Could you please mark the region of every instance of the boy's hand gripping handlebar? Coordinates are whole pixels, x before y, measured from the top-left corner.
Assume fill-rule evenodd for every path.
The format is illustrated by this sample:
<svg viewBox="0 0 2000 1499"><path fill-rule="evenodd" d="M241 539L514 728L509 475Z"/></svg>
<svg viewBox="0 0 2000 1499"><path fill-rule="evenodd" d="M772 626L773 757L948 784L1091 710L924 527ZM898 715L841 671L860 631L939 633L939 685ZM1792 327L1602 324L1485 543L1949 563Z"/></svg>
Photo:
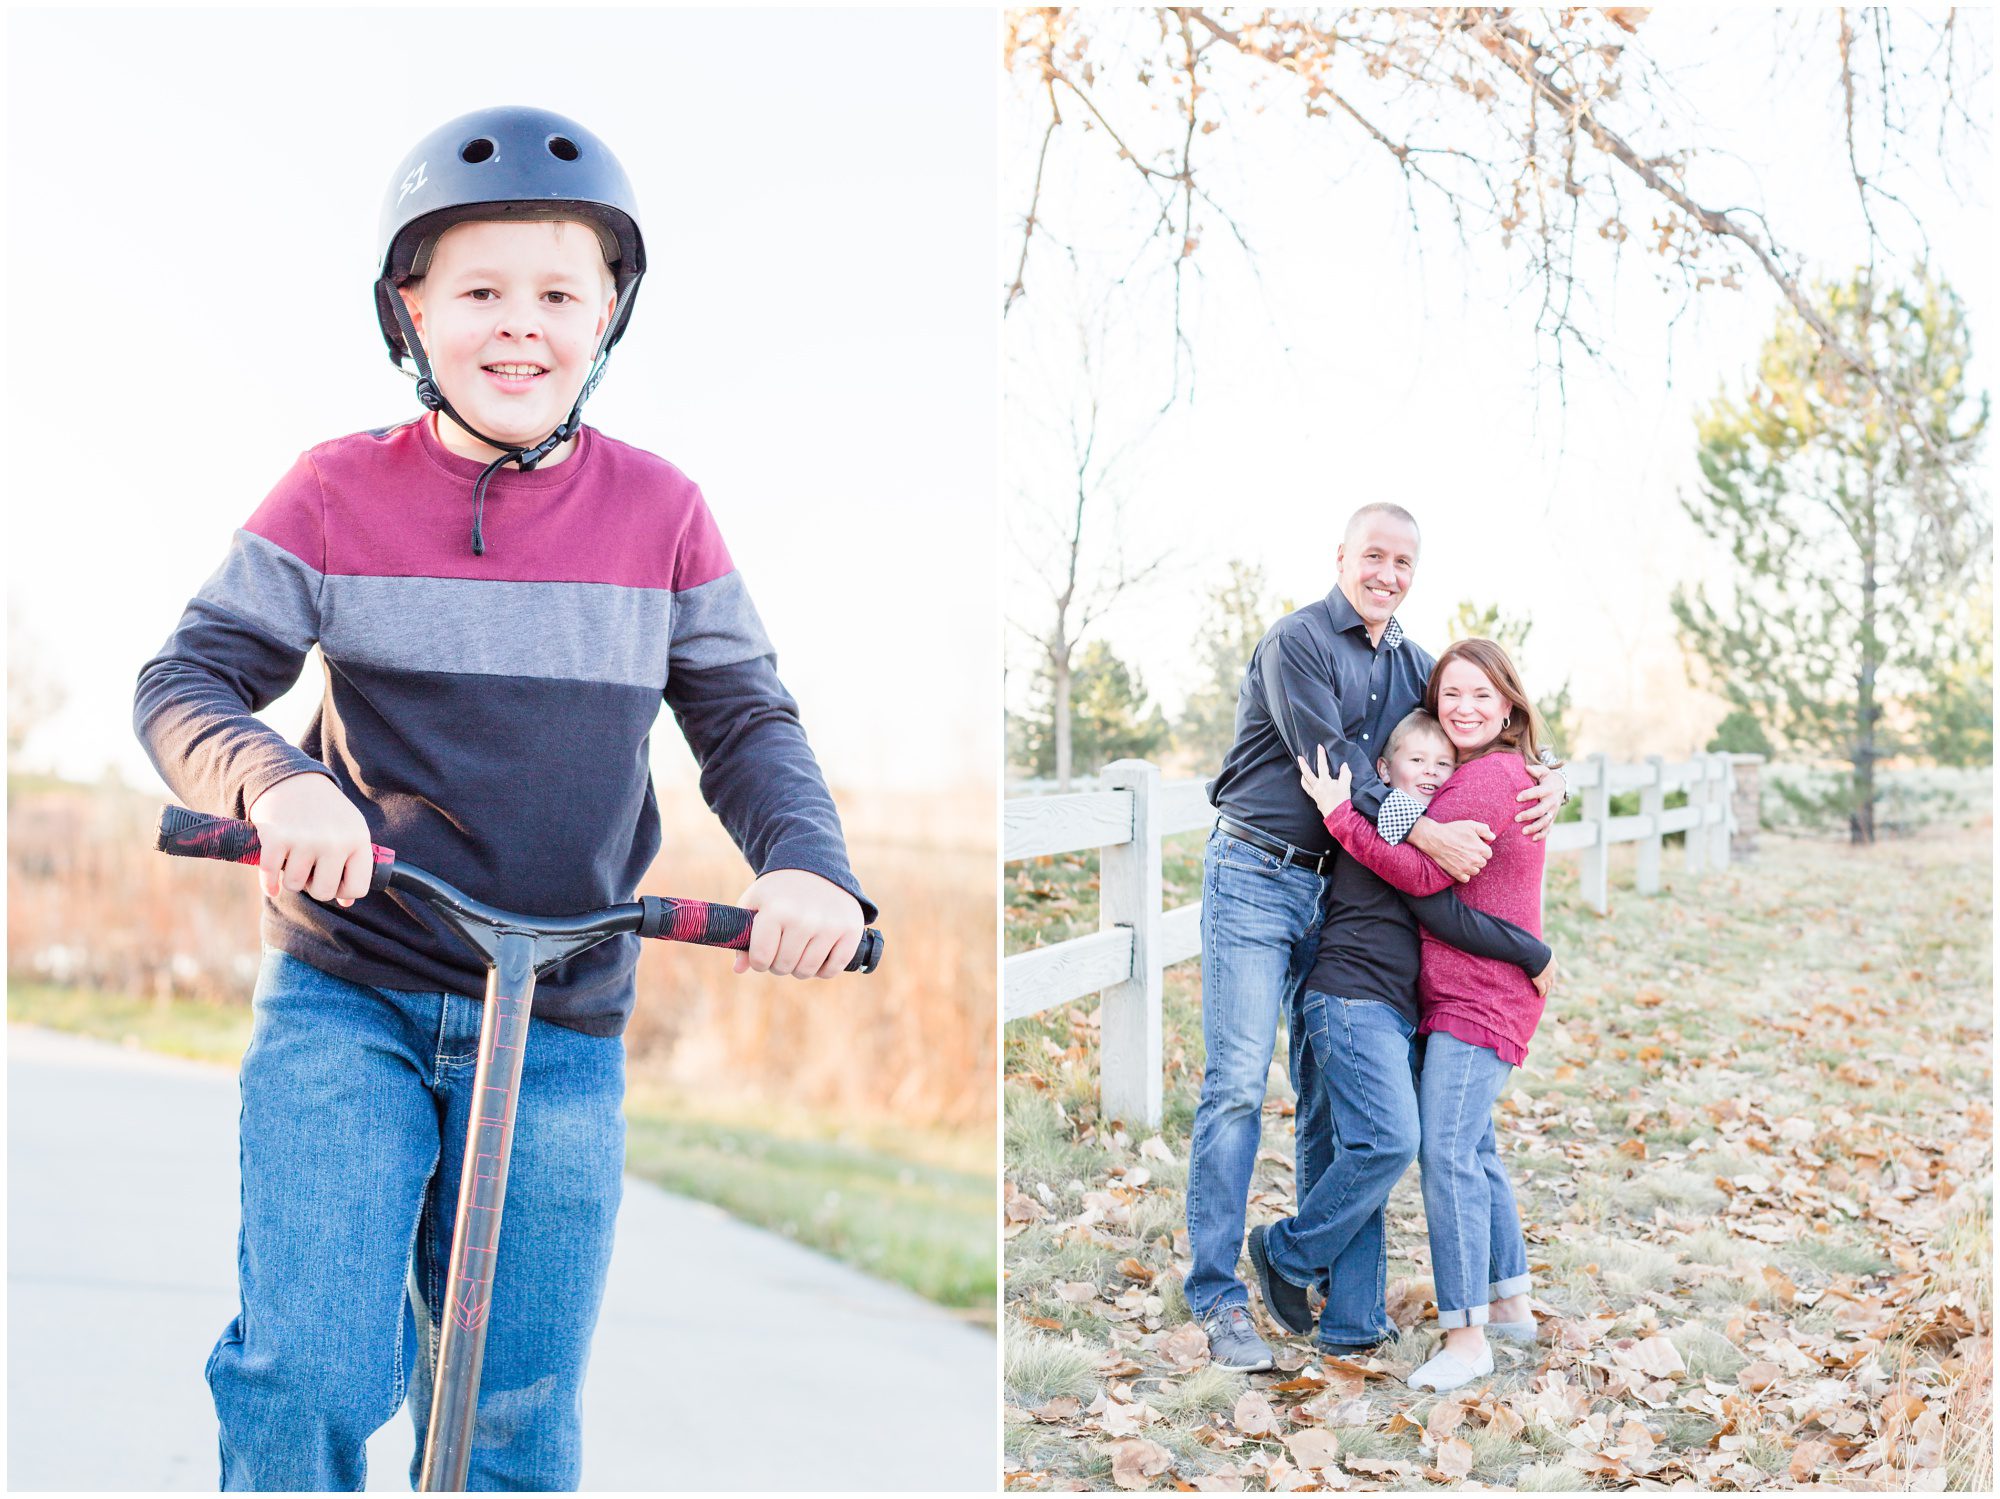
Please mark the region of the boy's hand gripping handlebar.
<svg viewBox="0 0 2000 1499"><path fill-rule="evenodd" d="M417 867L398 862L393 850L374 844L376 875L370 889L386 886L426 896L449 915L453 910L547 936L582 936L587 931L601 938L628 932L651 938L740 950L748 949L756 913L744 908L696 900L649 896L581 916L538 918L500 911L477 901ZM162 811L156 848L167 854L257 865L262 848L256 827L247 821L211 816L170 805ZM847 972L872 972L880 963L883 941L880 931L866 928Z"/></svg>

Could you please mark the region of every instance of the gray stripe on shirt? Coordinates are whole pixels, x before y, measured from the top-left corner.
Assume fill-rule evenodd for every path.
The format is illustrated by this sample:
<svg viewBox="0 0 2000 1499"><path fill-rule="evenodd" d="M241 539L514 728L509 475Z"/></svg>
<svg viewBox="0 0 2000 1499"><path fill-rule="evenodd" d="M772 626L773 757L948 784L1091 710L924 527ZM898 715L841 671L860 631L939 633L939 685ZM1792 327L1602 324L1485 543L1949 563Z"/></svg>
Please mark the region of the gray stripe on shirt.
<svg viewBox="0 0 2000 1499"><path fill-rule="evenodd" d="M731 665L772 654L772 649L754 605L739 573L733 570L713 580L675 594L672 641L672 662L678 667L703 668Z"/></svg>
<svg viewBox="0 0 2000 1499"><path fill-rule="evenodd" d="M237 529L224 561L200 588L196 597L256 626L290 648L304 653L318 637L323 576L286 549L246 529Z"/></svg>
<svg viewBox="0 0 2000 1499"><path fill-rule="evenodd" d="M333 660L411 671L544 678L664 689L667 677L669 635L678 597L665 590L605 584L333 575L327 577L322 608L322 646Z"/></svg>

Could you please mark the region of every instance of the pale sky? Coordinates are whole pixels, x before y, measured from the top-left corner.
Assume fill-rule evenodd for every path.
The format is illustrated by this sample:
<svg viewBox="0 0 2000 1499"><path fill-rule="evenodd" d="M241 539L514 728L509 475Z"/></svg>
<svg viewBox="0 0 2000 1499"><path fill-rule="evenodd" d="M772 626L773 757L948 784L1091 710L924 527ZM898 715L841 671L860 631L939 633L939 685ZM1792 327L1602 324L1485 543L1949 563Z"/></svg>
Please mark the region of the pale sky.
<svg viewBox="0 0 2000 1499"><path fill-rule="evenodd" d="M1488 237L1463 252L1436 211L1413 233L1400 179L1384 153L1342 123L1234 110L1229 129L1203 138L1211 191L1223 197L1252 241L1261 280L1250 273L1216 213L1208 212L1191 300L1199 376L1196 398L1162 418L1125 467L1122 533L1135 557L1174 549L1165 579L1109 614L1102 633L1173 712L1192 683L1191 643L1205 595L1234 556L1263 562L1277 593L1302 604L1334 587L1334 549L1348 513L1381 498L1408 506L1424 526L1425 552L1403 619L1417 639L1437 649L1457 601L1470 596L1534 618L1525 671L1537 693L1568 679L1587 720L1583 748L1676 755L1698 747L1710 722L1687 697L1668 601L1674 584L1715 570L1676 497L1692 483L1692 410L1748 367L1773 324L1779 292L1751 273L1742 292L1706 291L1688 305L1635 235L1618 266L1586 226L1578 262L1595 307L1586 320L1610 355L1601 364L1570 354L1567 405L1535 374L1534 289L1523 289L1525 258ZM1655 10L1642 29L1645 46L1668 63L1689 130L1674 141L1637 141L1643 151L1697 138L1714 146L1693 168L1698 199L1762 209L1788 244L1810 248L1818 274L1845 276L1867 251L1843 150L1830 31L1809 51L1806 32L1770 13ZM1028 299L1008 317L1004 340L1009 398L1005 491L1021 506L1039 491L1060 491L1065 450L1049 431L1074 335L1062 263L1046 253L1031 264ZM1975 385L1990 387L1994 249L1989 158L1960 158L1957 198L1916 142L1919 160L1889 181L1923 220L1934 261L1966 301L1976 346ZM1052 154L1043 211L1058 233L1119 264L1136 255L1127 165L1075 138ZM1160 290L1120 327L1109 388L1111 436L1144 431L1166 390L1169 327ZM1002 261L1011 275L1040 133L1016 88L1004 106ZM1029 680L1028 651L1010 635L1009 703L1020 704ZM1036 595L1016 574L1009 612L1037 624ZM1882 216L1907 267L1918 243L1892 211ZM1960 12L1991 60L1991 15Z"/></svg>
<svg viewBox="0 0 2000 1499"><path fill-rule="evenodd" d="M21 758L89 779L109 764L140 785L157 784L129 726L132 682L249 514L304 447L417 414L411 383L391 369L372 311L379 201L401 154L438 123L487 104L534 103L573 116L614 148L638 192L650 261L632 321L585 420L671 460L701 484L764 619L821 760L835 785L942 788L991 781L995 765L997 328L992 283L996 105L995 22L989 13L462 9L9 11L9 613L29 654L68 698ZM316 661L266 718L296 739L321 691ZM691 761L664 714L654 756L664 779L691 780Z"/></svg>

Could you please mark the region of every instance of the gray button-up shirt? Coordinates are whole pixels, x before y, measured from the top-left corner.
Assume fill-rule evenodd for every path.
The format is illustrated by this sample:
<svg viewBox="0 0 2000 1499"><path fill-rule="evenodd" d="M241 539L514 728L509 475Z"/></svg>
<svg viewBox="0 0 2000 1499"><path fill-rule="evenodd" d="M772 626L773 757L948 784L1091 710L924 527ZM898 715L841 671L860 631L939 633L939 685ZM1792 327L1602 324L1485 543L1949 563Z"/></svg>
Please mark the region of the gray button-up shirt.
<svg viewBox="0 0 2000 1499"><path fill-rule="evenodd" d="M1391 842L1399 841L1420 815L1421 803L1401 792L1390 792L1377 774L1375 762L1396 722L1420 705L1434 658L1404 636L1399 620L1390 619L1378 645L1370 642L1365 623L1338 587L1324 599L1280 618L1259 642L1246 669L1235 713L1235 740L1217 777L1207 785L1210 801L1225 815L1313 853L1336 847L1300 782L1296 760L1324 744L1332 768L1344 761L1352 768L1353 803Z"/></svg>

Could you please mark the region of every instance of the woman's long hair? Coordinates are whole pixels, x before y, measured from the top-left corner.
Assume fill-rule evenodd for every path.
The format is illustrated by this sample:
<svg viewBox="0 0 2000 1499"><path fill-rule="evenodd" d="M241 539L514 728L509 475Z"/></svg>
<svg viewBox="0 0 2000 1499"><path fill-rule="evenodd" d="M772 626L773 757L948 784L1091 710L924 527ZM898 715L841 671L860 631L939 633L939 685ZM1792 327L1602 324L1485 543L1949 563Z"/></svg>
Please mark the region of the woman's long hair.
<svg viewBox="0 0 2000 1499"><path fill-rule="evenodd" d="M1509 716L1496 738L1487 745L1462 757L1461 762L1501 749L1514 750L1526 760L1541 761L1546 731L1505 650L1492 640L1471 638L1453 642L1437 660L1426 685L1423 707L1442 722L1439 700L1440 682L1446 666L1462 658L1485 674L1510 706Z"/></svg>

